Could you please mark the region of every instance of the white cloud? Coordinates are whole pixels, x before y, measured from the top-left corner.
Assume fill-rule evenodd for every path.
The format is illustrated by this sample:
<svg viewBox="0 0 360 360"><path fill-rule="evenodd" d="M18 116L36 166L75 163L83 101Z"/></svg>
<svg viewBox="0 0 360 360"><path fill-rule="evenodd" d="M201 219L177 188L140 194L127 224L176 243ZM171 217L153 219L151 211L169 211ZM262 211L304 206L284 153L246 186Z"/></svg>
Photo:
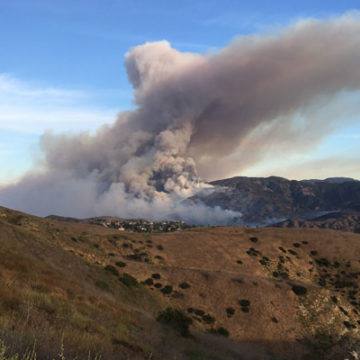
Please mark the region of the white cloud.
<svg viewBox="0 0 360 360"><path fill-rule="evenodd" d="M106 90L103 92L96 92L64 89L60 88L40 86L25 82L15 77L8 74L0 74L0 130L40 134L47 130L52 130L56 132L90 130L94 130L105 123L109 123L113 122L118 111L118 107L110 108L98 105L94 107L93 103L101 103L101 100L97 99L103 97L105 92L112 97L117 96L120 103L122 98L129 98L128 92L120 90Z"/></svg>

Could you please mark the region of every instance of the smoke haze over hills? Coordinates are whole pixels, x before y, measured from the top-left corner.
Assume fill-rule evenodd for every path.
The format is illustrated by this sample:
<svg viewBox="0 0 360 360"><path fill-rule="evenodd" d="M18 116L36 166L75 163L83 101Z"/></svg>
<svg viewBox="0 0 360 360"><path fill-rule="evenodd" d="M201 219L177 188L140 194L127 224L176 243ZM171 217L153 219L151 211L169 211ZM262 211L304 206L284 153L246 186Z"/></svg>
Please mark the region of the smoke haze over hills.
<svg viewBox="0 0 360 360"><path fill-rule="evenodd" d="M360 21L356 13L327 20L303 20L273 35L253 35L240 37L217 53L205 55L182 53L174 49L165 41L149 43L135 47L126 56L125 64L129 79L134 88L135 110L120 113L113 125L100 128L96 134L58 135L47 133L42 136L41 143L43 158L32 171L17 183L0 189L0 201L2 205L41 215L55 213L70 216L85 217L97 215L114 215L122 217L145 217L149 219L161 219L171 215L191 222L225 224L240 213L207 207L200 203L186 204L181 201L200 190L211 191L210 186L201 178L216 178L228 175L234 167L240 170L262 159L275 145L283 151L300 151L313 145L330 133L345 125L344 119L360 111L357 107L341 107L344 94L360 90Z"/></svg>

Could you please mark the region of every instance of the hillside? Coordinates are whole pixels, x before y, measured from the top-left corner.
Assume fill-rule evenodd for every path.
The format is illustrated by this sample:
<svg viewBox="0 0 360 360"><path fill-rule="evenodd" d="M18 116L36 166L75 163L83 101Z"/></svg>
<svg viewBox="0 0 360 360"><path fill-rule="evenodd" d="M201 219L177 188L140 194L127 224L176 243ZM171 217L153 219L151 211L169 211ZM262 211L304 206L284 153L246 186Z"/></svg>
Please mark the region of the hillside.
<svg viewBox="0 0 360 360"><path fill-rule="evenodd" d="M324 180L309 180L297 181L273 176L266 178L244 177L237 177L215 181L211 183L215 188L211 191L205 191L194 196L187 200L193 202L200 201L211 207L217 206L227 209L241 212L242 216L234 220L234 224L254 226L262 226L276 223L291 218L309 219L321 216L329 212L347 211L356 212L360 210L360 181L346 178L331 178Z"/></svg>
<svg viewBox="0 0 360 360"><path fill-rule="evenodd" d="M57 358L63 343L66 359L88 359L88 352L101 355L103 359L295 359L343 359L360 346L360 303L358 293L360 270L360 235L328 230L222 227L197 228L179 232L146 234L115 230L89 224L60 222L35 217L0 207L0 336L11 353L21 353L35 345L38 360Z"/></svg>
<svg viewBox="0 0 360 360"><path fill-rule="evenodd" d="M290 228L311 228L328 229L358 233L360 233L360 213L356 212L352 213L344 212L336 212L320 216L313 219L306 220L302 219L289 219L275 224L269 225L273 227Z"/></svg>

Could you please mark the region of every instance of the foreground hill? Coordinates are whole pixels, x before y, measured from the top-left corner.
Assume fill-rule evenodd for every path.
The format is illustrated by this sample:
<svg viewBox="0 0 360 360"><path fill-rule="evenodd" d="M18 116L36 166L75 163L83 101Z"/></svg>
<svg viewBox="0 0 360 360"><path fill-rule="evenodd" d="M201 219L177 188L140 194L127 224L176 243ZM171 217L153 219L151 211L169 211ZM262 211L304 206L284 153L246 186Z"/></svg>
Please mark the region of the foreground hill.
<svg viewBox="0 0 360 360"><path fill-rule="evenodd" d="M342 359L360 347L360 301L359 297L360 271L360 235L326 230L223 227L198 228L181 232L148 234L123 232L94 225L61 222L39 218L0 208L0 337L10 353L21 353L35 345L38 360L58 358L63 344L65 359L88 359L88 353L101 355L103 359Z"/></svg>
<svg viewBox="0 0 360 360"><path fill-rule="evenodd" d="M276 223L291 218L309 219L323 215L329 212L349 211L354 212L360 211L360 181L346 178L331 178L324 180L309 180L297 181L273 176L266 178L244 177L237 177L211 182L215 187L213 191L209 191L197 194L188 201L201 201L211 207L217 206L227 209L241 212L243 216L236 220L237 224L253 226L257 225L261 226Z"/></svg>

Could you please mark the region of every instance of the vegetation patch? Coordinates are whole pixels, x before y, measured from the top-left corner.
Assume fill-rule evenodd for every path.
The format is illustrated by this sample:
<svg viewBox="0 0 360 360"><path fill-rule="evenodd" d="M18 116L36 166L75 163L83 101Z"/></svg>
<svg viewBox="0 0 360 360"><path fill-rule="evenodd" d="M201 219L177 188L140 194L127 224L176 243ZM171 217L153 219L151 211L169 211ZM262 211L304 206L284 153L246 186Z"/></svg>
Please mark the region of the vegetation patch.
<svg viewBox="0 0 360 360"><path fill-rule="evenodd" d="M183 282L179 284L179 287L183 289L186 289L190 288L190 284L187 283L187 282Z"/></svg>
<svg viewBox="0 0 360 360"><path fill-rule="evenodd" d="M106 265L104 268L106 272L107 272L113 275L118 276L119 274L118 270L112 265Z"/></svg>
<svg viewBox="0 0 360 360"><path fill-rule="evenodd" d="M232 317L235 313L235 309L233 307L230 307L226 308L226 313L228 318Z"/></svg>
<svg viewBox="0 0 360 360"><path fill-rule="evenodd" d="M126 265L126 263L121 261L118 261L114 264L117 266L121 268L125 267Z"/></svg>
<svg viewBox="0 0 360 360"><path fill-rule="evenodd" d="M307 290L306 287L299 285L292 285L292 287L291 288L294 293L299 296L303 296L307 294Z"/></svg>
<svg viewBox="0 0 360 360"><path fill-rule="evenodd" d="M167 285L165 286L161 289L161 292L166 295L171 294L173 290L173 287L171 285Z"/></svg>
<svg viewBox="0 0 360 360"><path fill-rule="evenodd" d="M137 287L139 284L136 278L135 278L129 274L125 273L118 279L123 283L123 284L130 288L133 287Z"/></svg>
<svg viewBox="0 0 360 360"><path fill-rule="evenodd" d="M256 257L257 256L262 255L260 254L262 253L254 248L251 248L245 252L250 256Z"/></svg>
<svg viewBox="0 0 360 360"><path fill-rule="evenodd" d="M209 330L210 333L215 335L227 337L229 336L229 331L223 327L219 327L215 329L213 328Z"/></svg>
<svg viewBox="0 0 360 360"><path fill-rule="evenodd" d="M171 308L172 307L168 307L158 315L157 320L161 323L169 326L176 330L180 335L186 337L190 336L189 326L192 324L192 319L187 316L180 310Z"/></svg>
<svg viewBox="0 0 360 360"><path fill-rule="evenodd" d="M144 284L150 286L154 284L152 283L154 283L152 278L149 278L147 279L143 282Z"/></svg>

